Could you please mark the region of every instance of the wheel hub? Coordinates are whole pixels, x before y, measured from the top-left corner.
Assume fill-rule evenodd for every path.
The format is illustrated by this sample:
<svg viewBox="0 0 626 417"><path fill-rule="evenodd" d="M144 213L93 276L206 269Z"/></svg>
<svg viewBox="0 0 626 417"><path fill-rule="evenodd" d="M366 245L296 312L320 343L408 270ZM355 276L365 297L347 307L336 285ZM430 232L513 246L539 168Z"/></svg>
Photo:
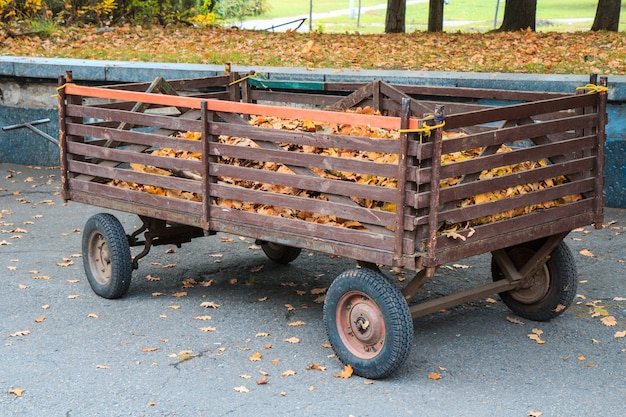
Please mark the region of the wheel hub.
<svg viewBox="0 0 626 417"><path fill-rule="evenodd" d="M106 284L111 278L111 257L108 245L101 234L95 232L91 239L90 246L90 253L89 260L94 278L101 284Z"/></svg>
<svg viewBox="0 0 626 417"><path fill-rule="evenodd" d="M376 356L380 352L385 341L386 330L384 320L381 311L375 302L364 294L359 292L355 292L344 295L338 304L337 308L338 328L340 331L340 335L345 345L353 355L363 359L370 359Z"/></svg>
<svg viewBox="0 0 626 417"><path fill-rule="evenodd" d="M550 272L548 267L545 263L542 267L537 270L534 274L523 281L519 288L510 292L511 297L517 301L526 304L532 304L542 300L548 293L550 288ZM525 248L520 248L509 255L517 267L521 267L527 258L528 259L535 253Z"/></svg>

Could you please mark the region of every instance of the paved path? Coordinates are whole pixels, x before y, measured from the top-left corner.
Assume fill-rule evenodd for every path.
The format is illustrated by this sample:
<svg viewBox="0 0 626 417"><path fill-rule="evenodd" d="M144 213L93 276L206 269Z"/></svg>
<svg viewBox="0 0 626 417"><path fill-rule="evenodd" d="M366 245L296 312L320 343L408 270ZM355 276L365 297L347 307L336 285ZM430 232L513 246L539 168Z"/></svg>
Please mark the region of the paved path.
<svg viewBox="0 0 626 417"><path fill-rule="evenodd" d="M521 417L542 413L542 417L601 417L626 415L626 339L613 336L626 328L626 210L606 209L605 229L597 231L589 227L572 232L566 241L575 255L579 273L578 297L572 307L557 319L542 324L523 319L518 325L506 319L514 315L496 298L478 301L414 320L415 335L408 361L388 380L370 381L360 378L340 379L332 376L343 369L326 344L321 308L313 289L327 287L332 279L355 262L306 251L289 266L274 265L248 239L221 235L197 239L179 249L157 246L141 263L127 296L119 300L105 300L93 294L82 271L81 231L87 219L101 209L70 202L65 206L59 197L59 170L0 164L0 410L1 416L212 416L374 416L450 416ZM488 280L490 257L473 257L440 270L417 297L432 297ZM603 326L590 305L616 318L616 326ZM115 212L129 233L138 225L137 217ZM541 345L528 338L535 328L543 331ZM212 286L186 285L191 277L198 282L212 281ZM283 340L297 336L301 343L291 344ZM214 302L219 308L202 307L203 302ZM307 323L301 327L288 326L297 320ZM265 372L268 384L257 385ZM442 375L440 380L428 379L431 373ZM261 353L259 360L249 360L256 351ZM312 363L326 370L312 370Z"/></svg>

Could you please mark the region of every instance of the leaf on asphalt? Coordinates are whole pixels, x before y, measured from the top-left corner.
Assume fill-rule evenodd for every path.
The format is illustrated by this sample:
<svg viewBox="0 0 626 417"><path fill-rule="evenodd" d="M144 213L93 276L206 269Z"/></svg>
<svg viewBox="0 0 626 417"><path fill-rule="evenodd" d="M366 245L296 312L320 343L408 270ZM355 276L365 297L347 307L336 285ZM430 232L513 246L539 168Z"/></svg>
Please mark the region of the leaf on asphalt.
<svg viewBox="0 0 626 417"><path fill-rule="evenodd" d="M78 279L68 279L65 281L71 284L78 283L81 281Z"/></svg>
<svg viewBox="0 0 626 417"><path fill-rule="evenodd" d="M617 338L622 338L626 337L626 330L624 331L619 331L614 334L614 337Z"/></svg>
<svg viewBox="0 0 626 417"><path fill-rule="evenodd" d="M15 388L16 389L11 389L9 390L9 394L13 395L17 397L21 397L25 391L25 389Z"/></svg>
<svg viewBox="0 0 626 417"><path fill-rule="evenodd" d="M256 362L261 361L262 357L262 356L261 352L257 352L253 354L248 358L248 359L253 362Z"/></svg>
<svg viewBox="0 0 626 417"><path fill-rule="evenodd" d="M161 278L157 277L153 277L153 276L149 274L145 276L145 279L150 282L156 282L161 280Z"/></svg>
<svg viewBox="0 0 626 417"><path fill-rule="evenodd" d="M296 372L292 370L286 370L288 371L284 371L281 375L283 377L288 377L296 375Z"/></svg>
<svg viewBox="0 0 626 417"><path fill-rule="evenodd" d="M264 375L258 380L256 382L257 385L266 385L268 383L267 376Z"/></svg>
<svg viewBox="0 0 626 417"><path fill-rule="evenodd" d="M306 322L299 320L297 321L296 321L288 323L288 326L293 327L297 327L306 325Z"/></svg>
<svg viewBox="0 0 626 417"><path fill-rule="evenodd" d="M238 387L234 387L234 390L239 393L249 393L250 391L249 389L244 386L240 386Z"/></svg>
<svg viewBox="0 0 626 417"><path fill-rule="evenodd" d="M109 369L109 366L105 365L98 364L97 366L96 364L96 369Z"/></svg>
<svg viewBox="0 0 626 417"><path fill-rule="evenodd" d="M203 302L199 305L204 308L210 308L217 309L221 306L220 305L215 303L216 302L209 301L207 302Z"/></svg>
<svg viewBox="0 0 626 417"><path fill-rule="evenodd" d="M622 297L615 297L614 296L613 301L626 301L626 298Z"/></svg>
<svg viewBox="0 0 626 417"><path fill-rule="evenodd" d="M8 336L10 337L20 337L27 336L31 334L31 331L29 330L21 330L23 331L18 331L13 333Z"/></svg>
<svg viewBox="0 0 626 417"><path fill-rule="evenodd" d="M176 263L172 263L164 265L161 267L169 269L172 268L176 267Z"/></svg>
<svg viewBox="0 0 626 417"><path fill-rule="evenodd" d="M161 292L154 292L151 294L154 298L155 297L163 296L165 294Z"/></svg>
<svg viewBox="0 0 626 417"><path fill-rule="evenodd" d="M190 279L183 280L182 284L183 288L192 288L196 285L198 284L196 280L192 278L188 278Z"/></svg>
<svg viewBox="0 0 626 417"><path fill-rule="evenodd" d="M538 344L545 344L545 341L540 337L543 333L543 331L539 329L535 328L533 328L531 334L528 334L528 338L534 341Z"/></svg>
<svg viewBox="0 0 626 417"><path fill-rule="evenodd" d="M34 320L36 324L37 323L43 323L41 322L45 321L46 317L44 316L40 316L42 317L39 317Z"/></svg>
<svg viewBox="0 0 626 417"><path fill-rule="evenodd" d="M597 257L592 252L587 249L584 249L579 252L579 253L584 256L591 257Z"/></svg>
<svg viewBox="0 0 626 417"><path fill-rule="evenodd" d="M604 317L599 321L605 326L610 327L615 326L617 325L617 321L615 317L611 316L606 316L608 317Z"/></svg>
<svg viewBox="0 0 626 417"><path fill-rule="evenodd" d="M567 307L564 305L560 304L555 308L554 312L557 313L558 313L566 309Z"/></svg>
<svg viewBox="0 0 626 417"><path fill-rule="evenodd" d="M326 367L317 365L317 364L314 363L310 365L305 369L310 370L325 371L326 369Z"/></svg>
<svg viewBox="0 0 626 417"><path fill-rule="evenodd" d="M261 264L261 265L254 266L250 268L250 272L252 272L252 273L261 271L264 267L265 266Z"/></svg>
<svg viewBox="0 0 626 417"><path fill-rule="evenodd" d="M243 374L239 375L240 378L245 379L251 379L252 377L251 375Z"/></svg>
<svg viewBox="0 0 626 417"><path fill-rule="evenodd" d="M7 266L7 269L11 271L13 271L17 270L17 267L15 266Z"/></svg>
<svg viewBox="0 0 626 417"><path fill-rule="evenodd" d="M212 317L209 315L203 315L201 316L197 316L192 319L196 320L200 320L203 321L212 320Z"/></svg>
<svg viewBox="0 0 626 417"><path fill-rule="evenodd" d="M143 347L142 346L141 351L146 352L152 352L156 351L160 349L159 347Z"/></svg>
<svg viewBox="0 0 626 417"><path fill-rule="evenodd" d="M173 294L172 293L172 297L180 298L181 297L185 297L189 294L186 292L177 292Z"/></svg>
<svg viewBox="0 0 626 417"><path fill-rule="evenodd" d="M539 411L530 411L529 413L528 411L527 417L539 417L543 415L543 412Z"/></svg>
<svg viewBox="0 0 626 417"><path fill-rule="evenodd" d="M496 299L489 297L488 296L485 300L485 302L489 303L494 304L498 302Z"/></svg>
<svg viewBox="0 0 626 417"><path fill-rule="evenodd" d="M30 288L26 285L22 284L18 284L18 288L23 289L27 289Z"/></svg>
<svg viewBox="0 0 626 417"><path fill-rule="evenodd" d="M217 330L216 327L209 326L207 327L203 327L199 328L201 331L206 332L212 332Z"/></svg>
<svg viewBox="0 0 626 417"><path fill-rule="evenodd" d="M315 302L313 303L321 304L325 302L325 295L321 295L312 301Z"/></svg>
<svg viewBox="0 0 626 417"><path fill-rule="evenodd" d="M514 317L507 316L506 319L508 321L511 323L521 325L525 324L524 323L521 319Z"/></svg>
<svg viewBox="0 0 626 417"><path fill-rule="evenodd" d="M442 376L441 374L436 372L433 372L428 374L428 379L433 380L438 380L442 378Z"/></svg>
<svg viewBox="0 0 626 417"><path fill-rule="evenodd" d="M37 276L33 276L32 279L41 280L50 280L50 276L44 275L35 275Z"/></svg>
<svg viewBox="0 0 626 417"><path fill-rule="evenodd" d="M295 311L295 307L294 307L290 304L285 304L284 306L286 307L288 311Z"/></svg>
<svg viewBox="0 0 626 417"><path fill-rule="evenodd" d="M4 240L0 241L0 246L7 246L12 244L12 243L5 241L7 240Z"/></svg>
<svg viewBox="0 0 626 417"><path fill-rule="evenodd" d="M351 365L350 366L349 364L344 366L343 370L339 373L333 374L334 377L343 379L347 379L351 377L353 373L353 369Z"/></svg>
<svg viewBox="0 0 626 417"><path fill-rule="evenodd" d="M57 262L56 264L61 267L68 267L74 264L74 262L72 259L64 257L62 262Z"/></svg>
<svg viewBox="0 0 626 417"><path fill-rule="evenodd" d="M289 338L283 339L283 341L289 343L293 344L297 344L301 342L302 341L298 338L296 337L293 337Z"/></svg>
<svg viewBox="0 0 626 417"><path fill-rule="evenodd" d="M98 319L99 317L98 315L94 313L89 313L87 317L89 318Z"/></svg>
<svg viewBox="0 0 626 417"><path fill-rule="evenodd" d="M255 337L259 338L263 337L267 337L271 335L270 334L266 332L260 332L256 334Z"/></svg>
<svg viewBox="0 0 626 417"><path fill-rule="evenodd" d="M310 291L312 295L315 295L324 294L327 292L328 288L326 287L322 288L315 288Z"/></svg>

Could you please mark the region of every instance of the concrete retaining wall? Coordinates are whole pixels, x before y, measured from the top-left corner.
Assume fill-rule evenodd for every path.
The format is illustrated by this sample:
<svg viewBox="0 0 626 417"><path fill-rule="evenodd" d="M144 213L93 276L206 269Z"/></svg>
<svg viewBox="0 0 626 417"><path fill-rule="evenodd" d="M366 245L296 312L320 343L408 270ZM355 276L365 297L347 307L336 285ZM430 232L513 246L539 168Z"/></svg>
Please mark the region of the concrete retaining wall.
<svg viewBox="0 0 626 417"><path fill-rule="evenodd" d="M51 122L45 127L39 126L53 136L58 136L58 127L55 97L58 77L71 69L76 82L99 84L152 81L157 75L169 79L196 78L223 74L225 67L213 65L153 63L38 58L1 56L0 61L0 126L12 125L49 117ZM233 66L231 70L243 73L254 71L262 72L270 79L301 81L360 82L378 79L401 84L535 91L574 92L577 87L587 84L588 75L553 75L486 73L463 73L412 71L347 70ZM605 173L606 180L605 188L606 206L626 208L626 76L609 76L609 97ZM58 165L58 151L55 146L45 141L30 131L22 129L8 132L0 132L0 162L10 162L28 165Z"/></svg>

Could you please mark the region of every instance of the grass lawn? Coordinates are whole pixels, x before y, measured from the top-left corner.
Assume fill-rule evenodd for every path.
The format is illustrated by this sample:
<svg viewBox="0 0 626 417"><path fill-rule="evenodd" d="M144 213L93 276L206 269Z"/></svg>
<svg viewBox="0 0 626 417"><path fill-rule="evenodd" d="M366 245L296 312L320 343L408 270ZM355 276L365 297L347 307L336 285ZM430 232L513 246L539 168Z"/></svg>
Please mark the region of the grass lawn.
<svg viewBox="0 0 626 417"><path fill-rule="evenodd" d="M543 0L538 2L537 15L537 31L586 31L591 27L597 6L597 0ZM494 18L498 27L501 23L504 11L505 0L500 0L497 19L495 13L498 0L451 0L444 8L444 30L450 32L460 31L465 32L484 32L494 29ZM321 32L341 32L380 33L384 32L385 9L365 11L361 13L359 27L356 19L350 19L348 15L330 18L314 19L312 28ZM289 2L282 0L267 0L271 10L262 17L270 18L308 15L312 0L293 0ZM427 30L428 0L419 3L408 5L406 17L407 32ZM348 9L351 0L334 1L330 0L313 0L313 13L320 13L333 10ZM373 5L386 4L386 0L361 0L361 6L365 8ZM626 30L626 6L622 6L620 30ZM353 0L354 7L358 8L359 0Z"/></svg>

